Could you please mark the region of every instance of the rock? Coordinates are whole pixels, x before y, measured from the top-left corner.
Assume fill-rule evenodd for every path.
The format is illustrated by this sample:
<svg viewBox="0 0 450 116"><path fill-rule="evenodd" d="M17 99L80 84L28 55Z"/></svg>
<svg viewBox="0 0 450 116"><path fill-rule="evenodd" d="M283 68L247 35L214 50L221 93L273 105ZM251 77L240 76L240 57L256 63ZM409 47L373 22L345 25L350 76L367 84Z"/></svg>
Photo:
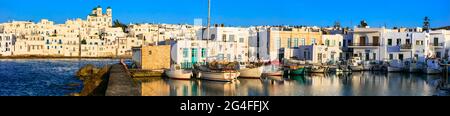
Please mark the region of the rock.
<svg viewBox="0 0 450 116"><path fill-rule="evenodd" d="M104 66L103 68L99 69L97 69L93 67L86 66L79 70L81 76L84 70L85 71L89 72L87 76L85 75L86 76L83 81L83 86L82 90L79 95L82 96L104 96L104 95L106 91L107 81L108 83L107 79L109 72L110 67L108 66Z"/></svg>
<svg viewBox="0 0 450 116"><path fill-rule="evenodd" d="M86 77L92 75L93 75L94 70L95 66L91 64L89 64L83 67L79 70L77 71L76 76L81 77Z"/></svg>

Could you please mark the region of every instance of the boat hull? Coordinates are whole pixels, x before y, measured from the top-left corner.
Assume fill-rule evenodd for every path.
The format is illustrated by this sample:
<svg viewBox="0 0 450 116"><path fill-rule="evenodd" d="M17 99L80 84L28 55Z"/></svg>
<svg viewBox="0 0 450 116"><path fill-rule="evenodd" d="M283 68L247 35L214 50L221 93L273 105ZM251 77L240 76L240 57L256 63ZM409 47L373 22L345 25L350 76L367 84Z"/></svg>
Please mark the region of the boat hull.
<svg viewBox="0 0 450 116"><path fill-rule="evenodd" d="M230 82L238 78L240 74L239 72L202 72L204 71L200 72L199 73L198 75L200 79L216 81L221 81Z"/></svg>
<svg viewBox="0 0 450 116"><path fill-rule="evenodd" d="M427 68L426 70L426 74L440 74L443 72L441 70L437 69Z"/></svg>
<svg viewBox="0 0 450 116"><path fill-rule="evenodd" d="M238 72L240 72L240 76L238 77L247 78L260 78L262 75L263 68L261 67L257 68L253 68L243 69Z"/></svg>
<svg viewBox="0 0 450 116"><path fill-rule="evenodd" d="M283 72L281 71L276 71L278 72L273 72L265 73L262 75L269 76L283 76Z"/></svg>
<svg viewBox="0 0 450 116"><path fill-rule="evenodd" d="M193 75L193 73L189 71L178 70L172 71L169 70L164 73L170 78L175 79L190 80Z"/></svg>
<svg viewBox="0 0 450 116"><path fill-rule="evenodd" d="M363 66L350 66L350 69L353 71L363 71Z"/></svg>
<svg viewBox="0 0 450 116"><path fill-rule="evenodd" d="M388 72L403 72L403 68L395 67L388 67Z"/></svg>
<svg viewBox="0 0 450 116"><path fill-rule="evenodd" d="M305 68L299 68L297 69L291 69L290 71L290 75L304 75L305 73Z"/></svg>

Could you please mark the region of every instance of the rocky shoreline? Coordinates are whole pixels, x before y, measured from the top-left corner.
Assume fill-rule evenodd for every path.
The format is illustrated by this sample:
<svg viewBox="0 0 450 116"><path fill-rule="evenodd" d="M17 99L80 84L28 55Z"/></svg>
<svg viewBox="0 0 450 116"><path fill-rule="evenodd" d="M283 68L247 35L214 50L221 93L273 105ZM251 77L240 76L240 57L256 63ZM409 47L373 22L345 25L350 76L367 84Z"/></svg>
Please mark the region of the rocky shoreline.
<svg viewBox="0 0 450 116"><path fill-rule="evenodd" d="M83 86L81 92L77 93L73 93L68 96L105 96L106 91L108 84L109 77L109 73L111 66L107 65L100 68L101 67L96 67L92 64L88 64L80 69L76 72L76 76L82 81L83 81Z"/></svg>

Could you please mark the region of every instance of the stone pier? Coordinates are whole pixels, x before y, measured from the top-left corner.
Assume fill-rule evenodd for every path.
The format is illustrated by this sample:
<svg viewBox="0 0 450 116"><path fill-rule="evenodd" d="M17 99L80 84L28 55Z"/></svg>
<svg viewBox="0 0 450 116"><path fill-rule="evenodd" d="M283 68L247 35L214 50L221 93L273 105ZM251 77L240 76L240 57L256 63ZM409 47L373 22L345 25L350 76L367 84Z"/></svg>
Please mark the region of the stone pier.
<svg viewBox="0 0 450 116"><path fill-rule="evenodd" d="M123 65L119 64L116 64L111 67L110 72L108 85L105 96L139 96L141 95L140 88L136 82L134 82L130 75Z"/></svg>

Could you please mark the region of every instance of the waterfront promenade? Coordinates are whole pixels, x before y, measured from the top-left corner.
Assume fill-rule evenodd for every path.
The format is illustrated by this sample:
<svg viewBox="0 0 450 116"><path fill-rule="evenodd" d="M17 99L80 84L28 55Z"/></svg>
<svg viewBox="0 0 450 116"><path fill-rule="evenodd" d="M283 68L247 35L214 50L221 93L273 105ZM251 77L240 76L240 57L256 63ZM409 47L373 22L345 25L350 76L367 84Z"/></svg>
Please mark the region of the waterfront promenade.
<svg viewBox="0 0 450 116"><path fill-rule="evenodd" d="M137 83L135 83L128 72L123 65L119 64L116 64L112 66L110 70L108 86L106 92L105 96L140 96L140 88Z"/></svg>

